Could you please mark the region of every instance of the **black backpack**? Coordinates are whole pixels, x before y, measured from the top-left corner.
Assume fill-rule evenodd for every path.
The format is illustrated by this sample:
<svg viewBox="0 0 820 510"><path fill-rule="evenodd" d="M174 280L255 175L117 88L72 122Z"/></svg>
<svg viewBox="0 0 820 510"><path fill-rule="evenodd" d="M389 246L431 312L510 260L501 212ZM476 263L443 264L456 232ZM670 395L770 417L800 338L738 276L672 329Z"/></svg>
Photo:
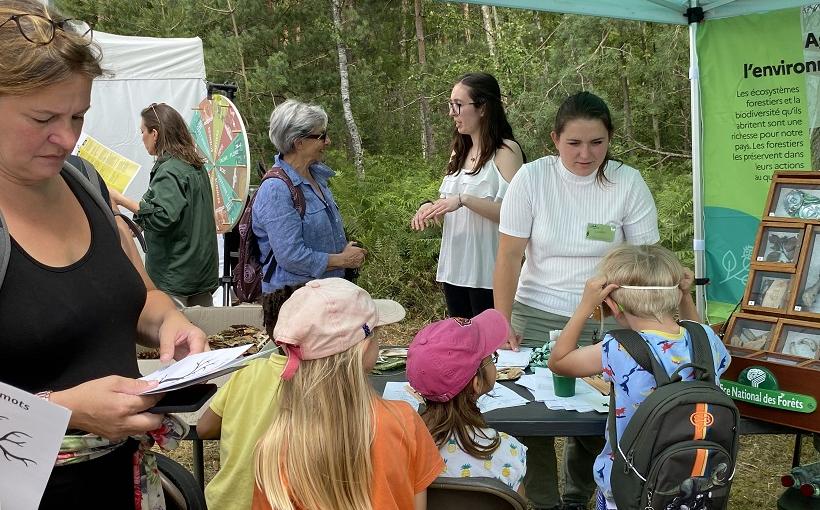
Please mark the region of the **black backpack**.
<svg viewBox="0 0 820 510"><path fill-rule="evenodd" d="M269 282L277 265L272 249L264 261L260 261L260 251L257 238L253 232L252 223L252 209L258 192L258 188L245 205L237 225L239 237L238 262L233 269L233 290L239 302L255 302L262 296L262 281ZM303 219L306 207L305 199L301 189L295 186L284 170L279 167L272 167L262 178L260 184L270 178L276 178L285 182L290 192L293 205ZM262 275L262 268L271 261L266 272Z"/></svg>
<svg viewBox="0 0 820 510"><path fill-rule="evenodd" d="M608 432L614 458L611 476L611 487L618 510L671 510L724 509L727 504L737 456L739 432L739 413L734 403L715 382L715 368L709 340L701 324L689 321L680 321L691 337L692 362L682 365L670 376L639 334L631 330L615 330L608 332L641 367L654 376L657 387L640 405L627 425L620 442L616 440L614 385L611 389L608 423ZM688 367L694 369L694 380L681 380L680 372Z"/></svg>

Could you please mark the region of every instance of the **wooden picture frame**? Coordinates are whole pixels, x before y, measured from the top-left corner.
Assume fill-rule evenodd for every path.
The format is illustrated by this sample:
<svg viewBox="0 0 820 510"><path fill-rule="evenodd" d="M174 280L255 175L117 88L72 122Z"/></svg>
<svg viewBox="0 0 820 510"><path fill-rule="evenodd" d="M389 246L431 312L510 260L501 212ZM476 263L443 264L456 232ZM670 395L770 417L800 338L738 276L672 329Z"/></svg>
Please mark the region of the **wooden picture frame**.
<svg viewBox="0 0 820 510"><path fill-rule="evenodd" d="M779 221L802 224L808 223L820 224L820 180L802 177L785 177L781 174L775 174L768 195L764 218L775 219Z"/></svg>
<svg viewBox="0 0 820 510"><path fill-rule="evenodd" d="M738 354L748 355L767 350L769 346L773 344L776 338L778 318L762 317L756 315L744 313L737 313L732 316L723 339L728 348L736 348L729 351L731 355L733 350ZM760 338L764 333L767 338Z"/></svg>
<svg viewBox="0 0 820 510"><path fill-rule="evenodd" d="M772 312L783 315L789 313L794 293L795 282L797 279L795 273L786 271L778 271L767 269L751 268L743 302L743 311L757 311Z"/></svg>
<svg viewBox="0 0 820 510"><path fill-rule="evenodd" d="M820 225L810 225L807 229L803 244L796 273L797 279L790 305L790 313L809 318L820 318Z"/></svg>
<svg viewBox="0 0 820 510"><path fill-rule="evenodd" d="M805 360L819 359L820 355L820 323L816 322L791 319L780 319L778 326L776 339L771 350L777 353L801 357Z"/></svg>
<svg viewBox="0 0 820 510"><path fill-rule="evenodd" d="M807 237L808 228L792 223L784 222L764 221L758 231L754 246L755 248L751 265L756 268L792 272L796 271L797 265L804 241Z"/></svg>

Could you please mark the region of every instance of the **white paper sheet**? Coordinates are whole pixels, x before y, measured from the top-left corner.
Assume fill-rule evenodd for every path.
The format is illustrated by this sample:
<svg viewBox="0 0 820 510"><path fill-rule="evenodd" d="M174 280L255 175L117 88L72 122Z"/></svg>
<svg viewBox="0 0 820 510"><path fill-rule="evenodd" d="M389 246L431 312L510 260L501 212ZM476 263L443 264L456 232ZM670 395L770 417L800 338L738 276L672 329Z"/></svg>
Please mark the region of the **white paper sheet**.
<svg viewBox="0 0 820 510"><path fill-rule="evenodd" d="M608 412L609 397L603 395L594 388L580 378L576 379L576 394L572 397L559 397L555 395L551 372L548 368L536 367L533 375L523 375L516 383L529 389L534 394L534 400L544 402L549 409L558 410L574 410L580 412L596 411L602 413Z"/></svg>
<svg viewBox="0 0 820 510"><path fill-rule="evenodd" d="M242 367L252 358L241 358L242 354L250 348L252 344L231 348L214 350L191 355L170 365L145 376L139 379L159 381L160 385L142 394L155 394L182 388L197 383L202 382Z"/></svg>
<svg viewBox="0 0 820 510"><path fill-rule="evenodd" d="M520 406L529 403L529 400L519 395L514 391L496 382L492 390L488 393L479 397L477 404L481 412L485 413L496 409Z"/></svg>
<svg viewBox="0 0 820 510"><path fill-rule="evenodd" d="M499 355L498 360L495 364L497 368L517 367L522 368L526 368L529 364L533 348L523 347L517 352L510 350L501 350L497 351Z"/></svg>
<svg viewBox="0 0 820 510"><path fill-rule="evenodd" d="M71 412L67 409L41 399L31 394L0 382L0 509L5 510L37 510L47 482L52 470L70 418Z"/></svg>
<svg viewBox="0 0 820 510"><path fill-rule="evenodd" d="M383 398L386 400L398 400L408 402L417 412L423 400L421 396L420 396L411 388L407 382L397 382L391 381L386 383L383 394Z"/></svg>

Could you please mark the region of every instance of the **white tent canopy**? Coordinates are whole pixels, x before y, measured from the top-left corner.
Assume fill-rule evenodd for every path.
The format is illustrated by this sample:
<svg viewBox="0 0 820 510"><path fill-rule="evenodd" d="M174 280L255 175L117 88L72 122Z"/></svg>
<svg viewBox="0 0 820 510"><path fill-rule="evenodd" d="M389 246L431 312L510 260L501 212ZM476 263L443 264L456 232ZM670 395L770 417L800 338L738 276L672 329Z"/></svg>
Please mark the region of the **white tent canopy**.
<svg viewBox="0 0 820 510"><path fill-rule="evenodd" d="M459 0L463 2L525 9L664 23L689 25L690 57L690 82L691 104L693 196L695 275L699 278L704 276L704 253L705 247L703 221L702 190L702 137L699 71L696 43L698 22L796 7L812 4L818 0L605 0ZM705 318L705 293L702 286L697 286L698 315Z"/></svg>
<svg viewBox="0 0 820 510"><path fill-rule="evenodd" d="M152 38L114 35L94 31L94 40L102 49L102 64L107 74L96 79L92 89L92 106L85 118L84 132L120 154L141 164L142 168L125 193L129 196L138 200L147 189L153 159L144 148L139 131L141 110L153 102L164 102L175 108L188 122L193 114L193 110L206 95L206 78L203 47L200 38Z"/></svg>

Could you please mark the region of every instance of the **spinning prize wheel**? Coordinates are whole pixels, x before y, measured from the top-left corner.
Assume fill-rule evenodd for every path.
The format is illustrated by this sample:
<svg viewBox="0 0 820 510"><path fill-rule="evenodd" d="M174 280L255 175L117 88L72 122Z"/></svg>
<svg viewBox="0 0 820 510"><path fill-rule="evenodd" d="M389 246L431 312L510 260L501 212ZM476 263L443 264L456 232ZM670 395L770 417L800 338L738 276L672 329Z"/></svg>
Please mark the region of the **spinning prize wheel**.
<svg viewBox="0 0 820 510"><path fill-rule="evenodd" d="M199 105L190 123L189 128L199 152L206 160L205 167L210 178L213 196L216 227L218 233L225 233L230 231L239 219L249 190L249 169L250 155L247 135L244 123L235 105L225 96L213 94L211 99L205 98Z"/></svg>

